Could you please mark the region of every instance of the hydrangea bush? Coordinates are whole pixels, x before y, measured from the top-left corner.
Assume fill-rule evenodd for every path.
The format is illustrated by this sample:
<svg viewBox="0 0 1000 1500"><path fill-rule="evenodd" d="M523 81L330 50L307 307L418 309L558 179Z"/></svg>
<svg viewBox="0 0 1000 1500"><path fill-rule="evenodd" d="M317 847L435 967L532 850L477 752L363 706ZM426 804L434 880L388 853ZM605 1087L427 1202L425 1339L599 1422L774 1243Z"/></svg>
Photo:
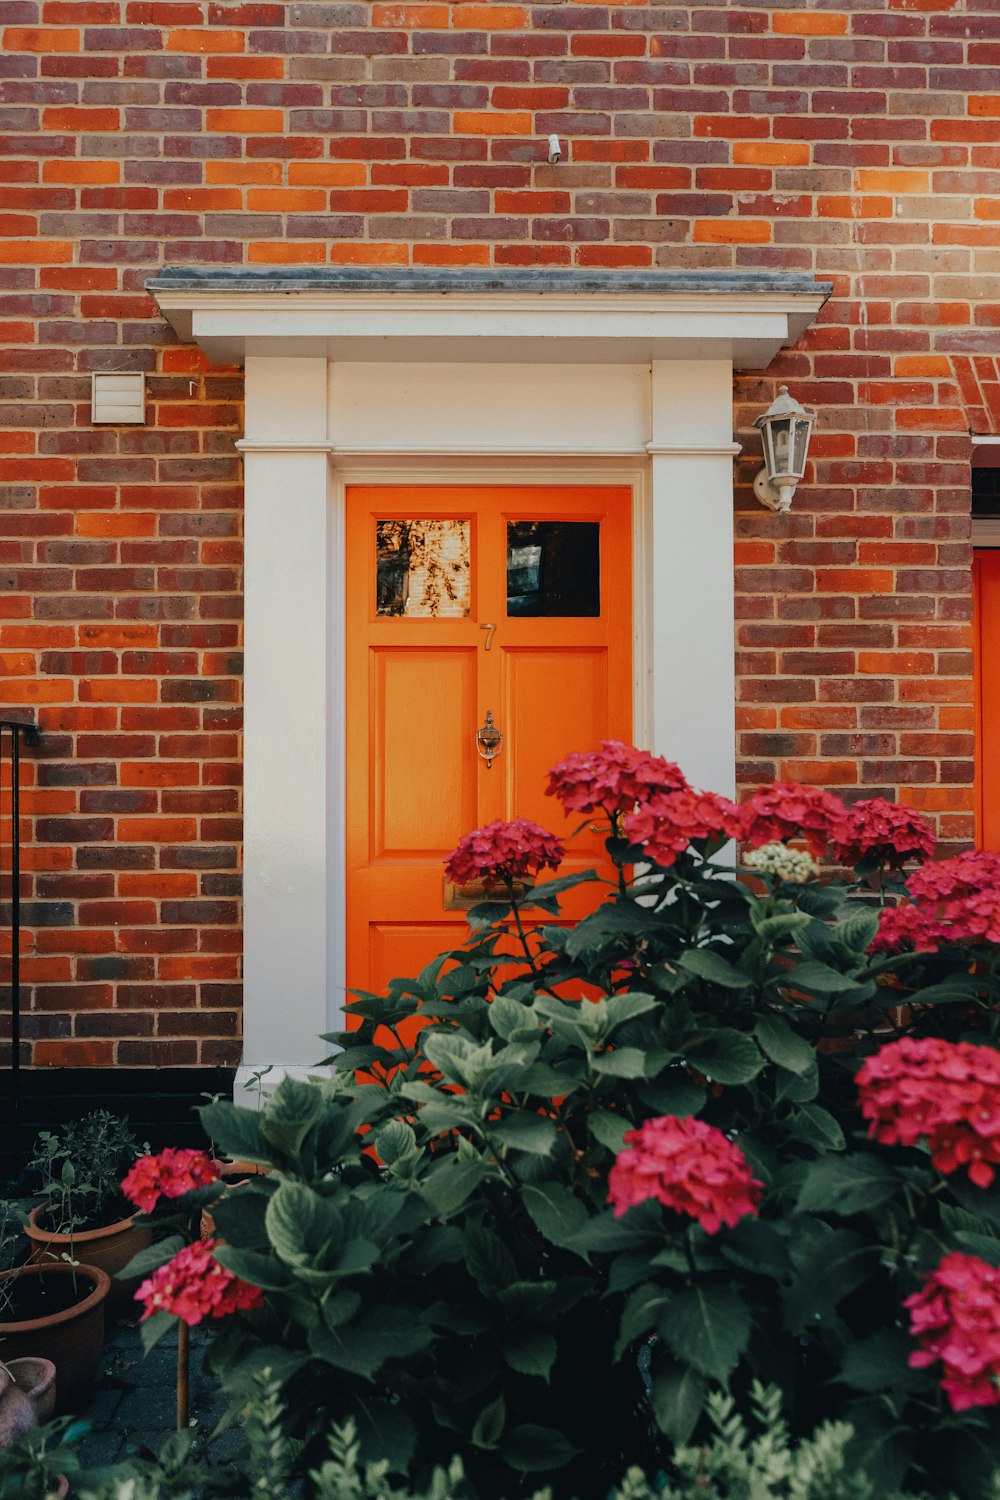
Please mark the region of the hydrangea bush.
<svg viewBox="0 0 1000 1500"><path fill-rule="evenodd" d="M270 1168L215 1204L216 1261L264 1296L211 1324L211 1362L239 1402L264 1368L279 1380L305 1475L321 1460L331 1423L354 1421L365 1454L420 1482L458 1450L475 1493L511 1499L549 1483L557 1496L601 1496L632 1465L654 1474L677 1445L700 1440L712 1391L746 1404L754 1381L780 1387L795 1433L831 1418L854 1425L853 1456L884 1494L902 1485L975 1497L1000 1462L1000 1248L998 1008L994 914L1000 911L1000 862L982 854L929 864L931 832L912 811L874 798L850 808L820 789L776 784L740 805L690 787L676 765L611 743L553 768L548 790L568 812L607 821L607 868L560 878L560 841L524 819L470 833L448 861L453 879L484 881L489 898L471 912L468 943L352 1005L352 1027L334 1036L333 1077L283 1082L259 1113L216 1102L201 1115L219 1149ZM562 894L587 881L595 888L592 914L574 923L559 914ZM814 873L819 859L857 863L853 881ZM737 869L728 860L733 847L770 852Z"/></svg>

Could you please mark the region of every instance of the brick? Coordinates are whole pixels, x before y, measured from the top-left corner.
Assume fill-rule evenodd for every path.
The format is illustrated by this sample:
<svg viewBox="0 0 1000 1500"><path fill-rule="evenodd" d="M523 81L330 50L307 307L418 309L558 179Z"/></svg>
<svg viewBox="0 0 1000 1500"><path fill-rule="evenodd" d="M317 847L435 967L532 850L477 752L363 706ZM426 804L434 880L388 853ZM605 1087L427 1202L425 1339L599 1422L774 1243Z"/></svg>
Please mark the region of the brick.
<svg viewBox="0 0 1000 1500"><path fill-rule="evenodd" d="M166 38L165 45L168 51L203 53L240 53L244 51L246 42L245 34L238 30L218 30L199 27L186 29L182 28L170 32Z"/></svg>

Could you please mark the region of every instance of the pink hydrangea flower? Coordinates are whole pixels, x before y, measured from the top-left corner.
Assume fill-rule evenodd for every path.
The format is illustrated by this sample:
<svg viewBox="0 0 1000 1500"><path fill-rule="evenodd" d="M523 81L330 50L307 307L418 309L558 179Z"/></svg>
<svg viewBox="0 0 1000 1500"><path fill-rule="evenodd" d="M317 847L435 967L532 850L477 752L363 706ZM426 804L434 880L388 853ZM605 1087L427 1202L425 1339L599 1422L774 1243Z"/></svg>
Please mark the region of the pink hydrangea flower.
<svg viewBox="0 0 1000 1500"><path fill-rule="evenodd" d="M645 853L662 868L669 867L692 841L708 838L724 840L736 836L742 827L739 809L727 799L711 792L699 792L689 788L676 791L656 794L625 819L625 833L630 842L644 845Z"/></svg>
<svg viewBox="0 0 1000 1500"><path fill-rule="evenodd" d="M795 784L776 783L772 786L758 789L740 808L743 839L753 848L772 842L787 842L794 838L802 838L813 856L819 858L831 843L840 844L848 831L847 812L840 799L819 788Z"/></svg>
<svg viewBox="0 0 1000 1500"><path fill-rule="evenodd" d="M203 1151L168 1147L158 1154L139 1158L130 1169L121 1183L123 1194L143 1212L150 1213L160 1197L177 1198L197 1187L209 1185L220 1177L219 1165Z"/></svg>
<svg viewBox="0 0 1000 1500"><path fill-rule="evenodd" d="M507 882L535 874L545 867L557 870L564 856L564 849L559 839L530 820L516 819L508 822L497 821L464 836L446 862L446 874L458 885L482 878L488 887L499 880Z"/></svg>
<svg viewBox="0 0 1000 1500"><path fill-rule="evenodd" d="M869 1136L884 1144L912 1146L922 1139L927 1142L935 1168L947 1175L965 1167L971 1182L984 1189L992 1183L1000 1157L1000 1053L993 1048L939 1039L904 1037L885 1046L863 1063L856 1076L862 1115L869 1121Z"/></svg>
<svg viewBox="0 0 1000 1500"><path fill-rule="evenodd" d="M618 814L626 814L655 793L677 791L688 788L687 780L676 765L664 759L618 741L603 741L597 750L571 754L550 770L546 795L555 796L567 813L589 813L602 810L613 820Z"/></svg>
<svg viewBox="0 0 1000 1500"><path fill-rule="evenodd" d="M927 821L914 810L882 798L860 800L846 810L846 829L835 850L836 858L846 864L857 865L863 860L874 859L880 866L898 869L911 860L924 861L934 853L935 835Z"/></svg>
<svg viewBox="0 0 1000 1500"><path fill-rule="evenodd" d="M262 1290L239 1278L215 1259L212 1253L217 1241L209 1239L185 1247L141 1284L134 1297L145 1305L140 1322L158 1312L164 1312L177 1316L192 1327L207 1317L220 1318L240 1310L247 1311L263 1305L264 1299Z"/></svg>
<svg viewBox="0 0 1000 1500"><path fill-rule="evenodd" d="M922 1290L908 1298L904 1304L910 1312L911 1330L921 1346L910 1355L909 1364L920 1369L940 1360L943 1367L941 1385L956 1412L979 1406L1000 1405L1000 1271L979 1257L951 1251L926 1278Z"/></svg>
<svg viewBox="0 0 1000 1500"><path fill-rule="evenodd" d="M879 931L872 945L874 951L897 951L908 943L918 950L932 951L945 942L1000 942L1000 854L986 851L967 851L953 857L925 864L907 877L906 884L912 902L894 909L886 908L880 916Z"/></svg>
<svg viewBox="0 0 1000 1500"><path fill-rule="evenodd" d="M725 1224L732 1228L744 1215L756 1215L762 1184L754 1177L740 1149L717 1129L694 1117L665 1116L651 1119L625 1135L625 1146L619 1153L609 1175L609 1200L614 1206L616 1219L634 1205L653 1198L671 1209L695 1219L708 1234L714 1234Z"/></svg>

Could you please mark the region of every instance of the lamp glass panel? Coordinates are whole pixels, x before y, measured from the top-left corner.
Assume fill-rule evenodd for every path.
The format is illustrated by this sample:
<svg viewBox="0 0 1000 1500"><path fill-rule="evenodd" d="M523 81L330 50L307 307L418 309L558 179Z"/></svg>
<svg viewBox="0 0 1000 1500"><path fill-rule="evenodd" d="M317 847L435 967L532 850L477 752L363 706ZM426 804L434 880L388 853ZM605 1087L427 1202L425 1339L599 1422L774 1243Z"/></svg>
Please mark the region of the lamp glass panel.
<svg viewBox="0 0 1000 1500"><path fill-rule="evenodd" d="M792 459L791 435L792 423L790 418L773 419L770 425L773 457L773 475L783 475L790 472L789 466Z"/></svg>
<svg viewBox="0 0 1000 1500"><path fill-rule="evenodd" d="M470 615L470 520L444 519L413 520L387 519L376 522L376 615L415 618L461 618Z"/></svg>
<svg viewBox="0 0 1000 1500"><path fill-rule="evenodd" d="M811 420L799 417L794 419L794 461L793 472L800 478L804 475L811 424Z"/></svg>

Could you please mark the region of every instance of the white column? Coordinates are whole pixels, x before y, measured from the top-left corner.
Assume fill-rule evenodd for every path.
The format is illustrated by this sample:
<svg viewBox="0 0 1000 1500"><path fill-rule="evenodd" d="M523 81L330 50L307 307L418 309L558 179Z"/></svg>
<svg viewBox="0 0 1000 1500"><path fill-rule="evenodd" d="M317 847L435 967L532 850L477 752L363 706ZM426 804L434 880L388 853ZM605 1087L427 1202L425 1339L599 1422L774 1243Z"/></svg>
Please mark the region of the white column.
<svg viewBox="0 0 1000 1500"><path fill-rule="evenodd" d="M653 362L652 370L651 433L652 532L647 579L652 602L651 705L653 749L678 763L694 786L732 796L735 789L735 707L733 517L733 455L739 450L732 437L732 366L728 360Z"/></svg>
<svg viewBox="0 0 1000 1500"><path fill-rule="evenodd" d="M241 1084L257 1068L273 1066L276 1074L313 1066L325 1053L318 1035L329 1028L331 917L339 908L332 882L342 878L334 867L328 745L342 735L342 713L330 618L336 596L330 585L333 560L326 403L327 362L321 358L248 358L246 362L245 504L245 595L246 603L244 927L244 1059L234 1087L237 1103L248 1102Z"/></svg>

